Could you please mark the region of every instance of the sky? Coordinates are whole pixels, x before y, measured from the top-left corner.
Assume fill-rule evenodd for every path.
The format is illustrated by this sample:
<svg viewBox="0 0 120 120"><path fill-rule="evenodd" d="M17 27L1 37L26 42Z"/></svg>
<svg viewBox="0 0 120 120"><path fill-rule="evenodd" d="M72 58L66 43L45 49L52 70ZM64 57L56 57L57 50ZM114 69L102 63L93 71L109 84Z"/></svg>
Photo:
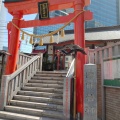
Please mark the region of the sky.
<svg viewBox="0 0 120 120"><path fill-rule="evenodd" d="M32 14L30 15L25 15L22 17L26 20L31 20L35 18L36 14ZM7 21L11 21L13 17L12 16L12 15L7 12L7 18L6 16L7 20Z"/></svg>
<svg viewBox="0 0 120 120"><path fill-rule="evenodd" d="M7 12L5 13L7 14L1 14L4 16L5 15L6 17L6 22L5 20L1 20L4 21L4 26L6 27L2 28L0 25L0 29L4 30L2 31L3 33L1 34L4 34L4 39L2 38L0 38L0 42L4 45L1 45L1 46L5 45L3 46L8 47L8 38L7 23L10 23L8 22L12 21L13 16L9 14L7 9L3 8L6 10L3 10ZM26 36L24 41L20 39L22 38L19 39L22 41L21 44L20 51L23 52L27 53L31 53L32 47L32 46L33 45L29 44L29 40L30 40L29 36ZM36 14L26 15L23 16L23 19L27 21L28 20L34 20L37 14L36 12ZM22 30L31 34L33 34L33 28L26 28L22 29ZM1 16L0 17L3 19ZM0 48L2 49L3 47ZM3 27L3 24L2 25Z"/></svg>
<svg viewBox="0 0 120 120"><path fill-rule="evenodd" d="M30 15L24 15L23 18L25 20L34 20L36 16L36 14L32 14ZM13 16L7 12L6 19L7 24L9 21L12 21ZM34 28L28 28L29 31L32 30ZM29 29L30 29L30 30L29 30Z"/></svg>
<svg viewBox="0 0 120 120"><path fill-rule="evenodd" d="M29 36L25 36L25 40L23 41L21 41L20 51L23 52L27 53L31 53L32 51L32 46L33 45L29 44L29 38L30 40ZM35 19L36 15L37 14L30 14L32 15L27 15L23 16L23 19L26 20L31 20ZM10 21L12 21L13 16L11 15L7 12L6 19L6 23L8 23ZM24 28L26 29L21 29L27 32L32 34L33 32L33 28ZM5 45L6 46L7 46L6 42ZM8 24L6 24L6 25L7 25Z"/></svg>
<svg viewBox="0 0 120 120"><path fill-rule="evenodd" d="M25 15L24 14L23 19L27 21L28 20L34 20L36 16L36 14L32 14L30 15ZM7 12L6 20L8 24L9 21L12 21L13 16ZM29 33L33 33L33 27L31 28L26 28L22 29Z"/></svg>

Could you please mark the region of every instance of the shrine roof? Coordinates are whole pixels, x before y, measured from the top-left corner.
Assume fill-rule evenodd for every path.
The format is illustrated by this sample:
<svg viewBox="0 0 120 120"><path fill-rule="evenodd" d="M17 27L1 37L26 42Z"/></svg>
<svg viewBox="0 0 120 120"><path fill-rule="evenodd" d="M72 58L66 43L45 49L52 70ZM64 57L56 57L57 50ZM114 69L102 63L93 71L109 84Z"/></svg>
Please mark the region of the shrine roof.
<svg viewBox="0 0 120 120"><path fill-rule="evenodd" d="M85 40L88 41L109 41L120 40L120 31L116 30L117 31L107 31L93 32L86 32L85 35ZM60 42L64 42L72 40L74 40L74 33L70 34L66 34L65 37L60 37L59 35L59 39L57 35L54 36L54 40L60 43ZM44 39L44 43L47 44L48 44L50 40L49 41L50 38L49 37L45 37Z"/></svg>

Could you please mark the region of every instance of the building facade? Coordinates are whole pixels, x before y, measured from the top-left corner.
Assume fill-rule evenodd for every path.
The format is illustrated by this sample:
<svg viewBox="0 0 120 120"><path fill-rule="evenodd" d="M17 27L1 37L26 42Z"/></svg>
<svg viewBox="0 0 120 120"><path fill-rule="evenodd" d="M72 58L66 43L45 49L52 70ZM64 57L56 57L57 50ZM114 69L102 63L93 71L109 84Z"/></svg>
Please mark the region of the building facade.
<svg viewBox="0 0 120 120"><path fill-rule="evenodd" d="M120 1L118 0L91 0L91 4L87 7L84 9L89 10L91 10L92 11L94 16L93 15L93 20L91 21L86 22L85 27L88 28L100 27L109 26L115 26L120 24L120 14L119 16L120 10Z"/></svg>
<svg viewBox="0 0 120 120"><path fill-rule="evenodd" d="M93 13L93 20L85 22L85 28L91 28L100 27L111 26L115 26L120 24L120 1L118 0L91 0L91 4L84 9L87 10L91 10ZM38 27L34 28L34 34L45 34L51 31L53 31L59 28L64 25L59 24L59 25L40 27ZM50 15L51 19L53 17L66 15L74 11L73 9L68 9L66 10L56 11L50 12ZM70 25L65 28L65 30L70 30L74 29L74 25L72 22ZM38 19L38 15L37 15L35 19Z"/></svg>
<svg viewBox="0 0 120 120"><path fill-rule="evenodd" d="M39 34L37 35L46 34L59 28L63 26L63 24L57 24L57 25L43 26L39 27L35 27L33 32L35 33L33 34ZM50 16L49 14L50 18L51 18L55 17L68 15L68 14L73 12L75 10L71 9L65 9L67 10L54 11L50 12ZM72 23L66 27L65 30L73 30L74 24ZM37 14L35 19L39 19L39 15Z"/></svg>
<svg viewBox="0 0 120 120"><path fill-rule="evenodd" d="M5 39L6 25L6 10L7 12L6 8L5 8L3 3L0 3L0 50L3 50L4 43Z"/></svg>
<svg viewBox="0 0 120 120"><path fill-rule="evenodd" d="M118 12L118 23L120 26L120 0L117 0L118 10L117 14Z"/></svg>

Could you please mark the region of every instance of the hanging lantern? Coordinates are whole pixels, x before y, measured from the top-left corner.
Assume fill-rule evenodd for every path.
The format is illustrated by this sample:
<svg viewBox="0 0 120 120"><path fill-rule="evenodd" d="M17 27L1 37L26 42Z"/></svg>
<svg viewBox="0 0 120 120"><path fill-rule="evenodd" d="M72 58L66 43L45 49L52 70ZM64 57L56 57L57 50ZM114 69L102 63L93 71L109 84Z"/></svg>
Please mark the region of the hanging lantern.
<svg viewBox="0 0 120 120"><path fill-rule="evenodd" d="M40 38L39 45L42 46L43 46L43 38Z"/></svg>
<svg viewBox="0 0 120 120"><path fill-rule="evenodd" d="M61 32L61 37L64 37L65 35L64 29L62 29Z"/></svg>
<svg viewBox="0 0 120 120"><path fill-rule="evenodd" d="M50 43L53 43L54 41L53 35L51 35L50 39Z"/></svg>
<svg viewBox="0 0 120 120"><path fill-rule="evenodd" d="M22 34L21 40L24 40L24 31Z"/></svg>
<svg viewBox="0 0 120 120"><path fill-rule="evenodd" d="M32 44L33 44L33 36L31 36L30 39L29 43Z"/></svg>

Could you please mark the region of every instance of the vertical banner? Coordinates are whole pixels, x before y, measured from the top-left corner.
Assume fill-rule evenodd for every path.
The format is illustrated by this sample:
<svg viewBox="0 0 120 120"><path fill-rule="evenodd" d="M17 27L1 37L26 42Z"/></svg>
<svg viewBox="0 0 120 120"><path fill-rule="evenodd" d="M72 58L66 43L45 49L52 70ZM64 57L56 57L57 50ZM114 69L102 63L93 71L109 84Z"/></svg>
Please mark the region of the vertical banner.
<svg viewBox="0 0 120 120"><path fill-rule="evenodd" d="M95 64L85 64L84 69L84 119L82 120L97 120L97 68Z"/></svg>

